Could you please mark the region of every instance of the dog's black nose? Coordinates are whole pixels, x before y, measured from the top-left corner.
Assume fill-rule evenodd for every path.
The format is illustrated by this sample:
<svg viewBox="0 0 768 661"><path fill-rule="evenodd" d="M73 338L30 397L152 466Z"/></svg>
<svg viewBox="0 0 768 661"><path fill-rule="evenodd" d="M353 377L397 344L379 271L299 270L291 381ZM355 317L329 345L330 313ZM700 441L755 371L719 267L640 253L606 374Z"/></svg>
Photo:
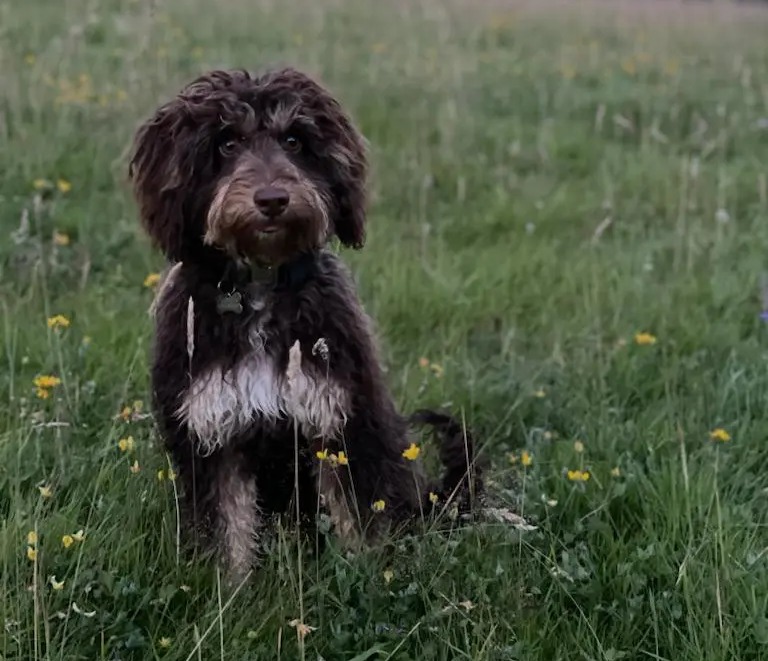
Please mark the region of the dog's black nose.
<svg viewBox="0 0 768 661"><path fill-rule="evenodd" d="M269 217L276 217L283 213L287 207L289 202L289 195L287 191L281 188L271 187L267 187L255 192L254 199L256 205L262 213Z"/></svg>

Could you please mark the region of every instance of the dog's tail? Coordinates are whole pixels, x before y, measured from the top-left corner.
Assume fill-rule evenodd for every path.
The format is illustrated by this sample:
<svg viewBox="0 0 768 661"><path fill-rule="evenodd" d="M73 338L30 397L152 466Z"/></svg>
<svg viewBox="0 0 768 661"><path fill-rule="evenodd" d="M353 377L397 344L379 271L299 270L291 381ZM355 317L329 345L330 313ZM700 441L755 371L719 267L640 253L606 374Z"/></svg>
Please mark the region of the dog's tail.
<svg viewBox="0 0 768 661"><path fill-rule="evenodd" d="M456 419L449 414L427 409L421 409L414 412L409 418L409 423L414 426L431 428L439 446L439 455L443 470L442 479L430 490L436 494L442 503L455 502L460 513L468 513L477 505L482 497L484 464L478 457L474 439L470 431Z"/></svg>

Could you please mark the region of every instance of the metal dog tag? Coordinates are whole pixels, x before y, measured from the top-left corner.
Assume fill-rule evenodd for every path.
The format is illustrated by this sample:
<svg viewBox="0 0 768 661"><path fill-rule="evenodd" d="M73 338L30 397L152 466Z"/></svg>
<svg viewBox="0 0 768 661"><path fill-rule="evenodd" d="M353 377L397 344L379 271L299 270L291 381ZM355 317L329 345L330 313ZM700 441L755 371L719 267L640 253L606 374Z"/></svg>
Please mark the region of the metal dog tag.
<svg viewBox="0 0 768 661"><path fill-rule="evenodd" d="M242 299L242 294L238 291L234 291L226 294L222 293L218 295L217 302L217 310L220 314L229 313L241 314L243 310Z"/></svg>

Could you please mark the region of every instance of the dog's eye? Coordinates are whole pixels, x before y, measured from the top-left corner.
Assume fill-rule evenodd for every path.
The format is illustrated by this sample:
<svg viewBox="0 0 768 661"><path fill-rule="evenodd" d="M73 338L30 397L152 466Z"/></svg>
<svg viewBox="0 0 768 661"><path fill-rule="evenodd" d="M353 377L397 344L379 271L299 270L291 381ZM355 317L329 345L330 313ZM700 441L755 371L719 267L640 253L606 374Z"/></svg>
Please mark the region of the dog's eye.
<svg viewBox="0 0 768 661"><path fill-rule="evenodd" d="M219 149L222 155L226 157L232 155L236 151L238 144L237 140L229 139L231 140L227 140L220 145Z"/></svg>
<svg viewBox="0 0 768 661"><path fill-rule="evenodd" d="M292 153L296 153L300 151L302 146L300 140L296 136L292 135L288 135L282 138L282 142L283 148L287 151Z"/></svg>

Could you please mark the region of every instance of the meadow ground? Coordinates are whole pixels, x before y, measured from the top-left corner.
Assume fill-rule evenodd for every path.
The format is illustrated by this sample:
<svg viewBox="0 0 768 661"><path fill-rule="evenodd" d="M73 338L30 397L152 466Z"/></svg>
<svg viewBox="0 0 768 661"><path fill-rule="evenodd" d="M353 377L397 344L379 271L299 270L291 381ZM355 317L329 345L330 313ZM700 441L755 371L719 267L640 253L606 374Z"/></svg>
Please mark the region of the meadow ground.
<svg viewBox="0 0 768 661"><path fill-rule="evenodd" d="M713 3L560 4L426 0L253 2L82 0L41 3L0 2L0 514L0 660L397 659L746 660L768 658L768 417L767 332L761 290L768 246L768 12ZM493 463L491 497L529 518L534 530L490 523L395 539L391 547L348 556L333 545L318 559L299 546L290 525L281 531L255 579L233 596L220 589L214 569L177 558L174 485L146 414L150 287L144 279L163 265L141 234L125 184L125 150L137 122L191 77L212 66L258 67L289 62L319 73L347 104L371 142L374 172L368 248L348 256L379 329L392 385L403 408L447 404L466 415Z"/></svg>

